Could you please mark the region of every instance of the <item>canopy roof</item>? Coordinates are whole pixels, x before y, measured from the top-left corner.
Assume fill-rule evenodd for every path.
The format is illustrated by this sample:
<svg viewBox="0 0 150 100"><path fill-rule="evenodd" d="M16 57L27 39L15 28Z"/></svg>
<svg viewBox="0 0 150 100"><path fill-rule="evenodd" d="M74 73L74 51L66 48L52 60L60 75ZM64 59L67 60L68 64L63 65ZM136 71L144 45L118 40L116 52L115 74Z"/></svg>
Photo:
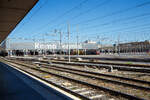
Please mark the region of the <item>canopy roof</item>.
<svg viewBox="0 0 150 100"><path fill-rule="evenodd" d="M33 7L37 2L39 0L0 0L0 43L6 38L17 25L25 16Z"/></svg>

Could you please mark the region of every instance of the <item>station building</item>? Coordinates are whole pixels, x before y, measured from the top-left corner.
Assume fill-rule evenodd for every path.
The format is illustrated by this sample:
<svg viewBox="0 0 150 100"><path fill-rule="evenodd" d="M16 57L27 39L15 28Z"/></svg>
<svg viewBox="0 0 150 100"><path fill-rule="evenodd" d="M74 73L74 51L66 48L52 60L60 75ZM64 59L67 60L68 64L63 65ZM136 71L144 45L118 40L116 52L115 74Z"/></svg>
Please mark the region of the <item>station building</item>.
<svg viewBox="0 0 150 100"><path fill-rule="evenodd" d="M119 49L120 47L120 52L123 53L139 53L146 52L150 52L150 41L146 40L145 41L137 42L123 43L118 45Z"/></svg>
<svg viewBox="0 0 150 100"><path fill-rule="evenodd" d="M93 41L90 41L88 40L82 43L78 43L78 46L77 43L70 43L69 45L71 52L71 54L73 54L77 53L77 50L79 50L81 54L87 54L84 52L91 52L91 54L95 54L98 50L101 53L106 53L110 54L115 53L123 53L127 54L127 53L131 54L135 53L149 53L150 51L150 41L147 40L139 42L135 42L123 43L111 45L105 45L101 46L101 45ZM62 43L60 46L60 43L56 42L43 43L33 42L21 42L17 43L17 42L15 43L6 43L6 45L5 46L3 42L3 47L5 47L7 51L11 54L13 54L13 51L19 50L20 51L25 52L25 54L28 54L28 52L35 51L41 54L48 51L49 52L54 53L52 54L62 51L60 52L64 52L66 55L68 51L68 43ZM92 53L93 52L95 53Z"/></svg>
<svg viewBox="0 0 150 100"><path fill-rule="evenodd" d="M140 54L145 53L143 54L148 53L150 52L150 41L146 40L145 41L135 42L131 42L125 43L115 44L112 46L113 45L105 46L101 47L100 50L101 52L106 53L121 53L124 54L122 53L128 54L126 53L131 54Z"/></svg>
<svg viewBox="0 0 150 100"><path fill-rule="evenodd" d="M66 54L68 51L68 43L63 43L61 44L57 42L49 42L45 43L35 42L36 43L32 42L15 42L13 43L6 43L6 50L10 53L8 54L12 55L15 53L13 52L20 51L26 53L24 54L29 54L29 52L38 52L38 54L41 54L47 52L45 53L49 52L50 54L60 52L64 52ZM75 54L76 51L76 54L78 49L81 52L87 52L91 50L98 50L100 47L100 45L93 41L90 41L88 40L82 43L70 43L69 46L70 49L72 54Z"/></svg>
<svg viewBox="0 0 150 100"><path fill-rule="evenodd" d="M112 54L116 53L127 54L148 54L146 53L150 54L150 41L146 40L145 41L135 42L122 43L118 44L110 45L104 45L99 48L100 52L101 53L105 53L106 55L106 53L110 54L114 53Z"/></svg>

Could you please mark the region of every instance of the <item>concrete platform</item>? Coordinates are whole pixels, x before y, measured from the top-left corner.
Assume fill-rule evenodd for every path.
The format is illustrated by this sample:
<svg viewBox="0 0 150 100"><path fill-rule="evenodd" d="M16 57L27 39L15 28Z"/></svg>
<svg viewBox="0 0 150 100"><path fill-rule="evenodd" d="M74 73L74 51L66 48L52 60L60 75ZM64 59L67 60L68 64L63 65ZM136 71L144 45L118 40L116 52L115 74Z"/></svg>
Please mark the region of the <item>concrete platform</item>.
<svg viewBox="0 0 150 100"><path fill-rule="evenodd" d="M65 95L42 83L28 76L13 68L1 62L0 63L0 100L72 100L71 98Z"/></svg>

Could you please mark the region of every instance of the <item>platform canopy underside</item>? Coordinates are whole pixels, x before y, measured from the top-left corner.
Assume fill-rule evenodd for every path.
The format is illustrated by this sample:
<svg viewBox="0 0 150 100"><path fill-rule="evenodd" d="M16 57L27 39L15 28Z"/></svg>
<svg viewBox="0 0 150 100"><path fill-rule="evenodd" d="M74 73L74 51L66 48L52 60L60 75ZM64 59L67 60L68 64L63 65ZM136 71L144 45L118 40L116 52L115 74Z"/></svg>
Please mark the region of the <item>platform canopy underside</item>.
<svg viewBox="0 0 150 100"><path fill-rule="evenodd" d="M0 0L0 43L6 38L17 25L26 15L33 7L37 2L39 0Z"/></svg>

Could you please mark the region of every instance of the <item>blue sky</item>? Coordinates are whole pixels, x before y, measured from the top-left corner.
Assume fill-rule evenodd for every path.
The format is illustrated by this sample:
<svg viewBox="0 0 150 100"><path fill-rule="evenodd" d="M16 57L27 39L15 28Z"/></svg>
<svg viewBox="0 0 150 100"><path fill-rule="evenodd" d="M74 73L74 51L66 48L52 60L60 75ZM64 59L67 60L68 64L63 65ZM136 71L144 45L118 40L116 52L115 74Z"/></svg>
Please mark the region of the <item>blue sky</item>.
<svg viewBox="0 0 150 100"><path fill-rule="evenodd" d="M67 42L67 25L69 24L70 28L71 38L71 42L76 42L76 37L78 33L79 37L79 41L82 42L88 39L96 41L100 40L104 44L111 44L115 43L118 39L122 42L139 41L146 40L150 40L150 0L39 0L39 1L35 6L27 15L17 26L9 36L9 38L18 38L20 39L14 41L31 41L31 39L35 39L35 41L40 41L44 38L46 42L50 42L52 41L59 40L59 33L58 33L61 29L62 35L62 42ZM21 38L28 39L26 40L22 40ZM57 32L55 31L53 30L57 30Z"/></svg>

